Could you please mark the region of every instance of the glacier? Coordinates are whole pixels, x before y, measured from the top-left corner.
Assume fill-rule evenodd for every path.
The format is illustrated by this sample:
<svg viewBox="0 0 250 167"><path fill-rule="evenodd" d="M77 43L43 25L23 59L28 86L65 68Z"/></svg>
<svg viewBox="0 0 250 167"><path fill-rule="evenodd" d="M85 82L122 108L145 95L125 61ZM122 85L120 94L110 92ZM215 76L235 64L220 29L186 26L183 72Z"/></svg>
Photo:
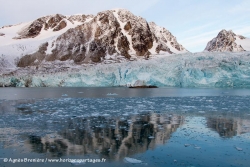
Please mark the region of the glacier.
<svg viewBox="0 0 250 167"><path fill-rule="evenodd" d="M194 87L198 88L227 87L250 88L250 52L201 52L199 53L189 53L174 55L169 55L152 57L148 60L141 60L124 62L120 63L104 64L103 63L97 64L76 65L69 61L67 62L60 62L61 66L51 63L46 66L19 68L12 70L4 69L0 70L0 86L27 87L102 87L125 86L133 84L138 80L142 80L146 82L147 85L154 85L160 87Z"/></svg>

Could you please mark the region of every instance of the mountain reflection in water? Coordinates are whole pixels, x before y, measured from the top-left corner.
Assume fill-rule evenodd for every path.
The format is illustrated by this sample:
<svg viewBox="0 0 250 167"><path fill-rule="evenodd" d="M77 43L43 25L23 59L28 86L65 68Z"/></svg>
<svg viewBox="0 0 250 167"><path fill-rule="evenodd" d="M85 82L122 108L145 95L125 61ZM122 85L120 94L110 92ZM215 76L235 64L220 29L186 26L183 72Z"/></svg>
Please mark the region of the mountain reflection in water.
<svg viewBox="0 0 250 167"><path fill-rule="evenodd" d="M86 119L77 118L68 120L66 121L63 129L54 134L49 134L42 137L30 135L29 138L29 142L32 146L32 151L40 153L50 153L52 157L60 157L64 155L72 154L74 155L78 154L82 155L95 153L96 154L101 154L105 158L117 160L138 153L142 153L150 149L154 149L157 145L164 144L170 138L172 133L176 131L177 128L183 124L184 118L183 116L167 114L163 114L151 113L153 114L135 115L129 118L124 117L115 119L103 117L93 117Z"/></svg>
<svg viewBox="0 0 250 167"><path fill-rule="evenodd" d="M185 123L185 118L189 115L183 114L183 115L164 113L146 113L144 114L118 117L114 118L101 116L85 118L69 118L62 122L56 122L62 128L58 131L54 131L43 136L39 136L32 132L26 132L22 129L16 130L12 129L12 134L18 135L20 133L21 138L28 139L24 144L25 148L32 149L29 151L40 153L46 153L48 157L60 157L68 155L82 155L95 154L101 157L114 160L119 160L139 153L143 153L150 149L155 149L157 146L166 144L171 137L172 134ZM222 138L230 138L242 134L250 132L250 121L245 119L234 117L224 118L204 115L206 122L205 123L208 128L218 133ZM13 136L9 136L11 133L7 134L2 131L1 135L13 140ZM7 142L8 147L16 147L16 143L20 141L15 141L11 144ZM5 131L11 131L7 127ZM14 140L18 140L16 137Z"/></svg>
<svg viewBox="0 0 250 167"><path fill-rule="evenodd" d="M250 121L248 120L241 119L237 118L231 118L213 117L206 117L208 129L209 128L217 132L222 137L231 138L237 135L239 135L250 132Z"/></svg>

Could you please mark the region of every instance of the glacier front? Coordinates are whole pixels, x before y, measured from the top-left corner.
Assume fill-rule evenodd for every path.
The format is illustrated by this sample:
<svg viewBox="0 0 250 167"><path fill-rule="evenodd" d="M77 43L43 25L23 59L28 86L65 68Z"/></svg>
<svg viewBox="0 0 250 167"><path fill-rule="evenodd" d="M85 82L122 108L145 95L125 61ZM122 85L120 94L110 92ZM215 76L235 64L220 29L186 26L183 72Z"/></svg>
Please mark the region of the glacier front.
<svg viewBox="0 0 250 167"><path fill-rule="evenodd" d="M145 81L147 85L154 85L160 87L233 87L250 88L250 52L240 52L236 53L226 52L202 52L200 53L189 53L177 55L161 56L147 60L142 60L108 64L96 64L76 65L69 61L65 62L48 62L40 66L33 67L19 68L13 70L5 69L0 70L0 86L27 87L101 87L124 86L134 84L137 80L141 80Z"/></svg>

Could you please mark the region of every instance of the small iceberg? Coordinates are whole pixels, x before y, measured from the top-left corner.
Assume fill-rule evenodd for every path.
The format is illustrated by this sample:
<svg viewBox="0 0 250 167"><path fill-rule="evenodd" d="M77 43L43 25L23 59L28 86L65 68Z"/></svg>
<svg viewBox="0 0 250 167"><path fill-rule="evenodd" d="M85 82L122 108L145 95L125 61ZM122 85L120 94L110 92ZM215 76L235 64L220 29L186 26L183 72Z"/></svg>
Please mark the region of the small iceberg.
<svg viewBox="0 0 250 167"><path fill-rule="evenodd" d="M20 118L16 120L20 121L24 121L31 120L31 118Z"/></svg>
<svg viewBox="0 0 250 167"><path fill-rule="evenodd" d="M147 86L146 81L142 80L138 80L132 85L126 85L130 88L157 88L157 86L152 85L148 85Z"/></svg>
<svg viewBox="0 0 250 167"><path fill-rule="evenodd" d="M79 165L85 165L87 163L83 162L72 161L71 164L74 165L78 166Z"/></svg>
<svg viewBox="0 0 250 167"><path fill-rule="evenodd" d="M66 94L61 95L64 97L65 97L69 96Z"/></svg>
<svg viewBox="0 0 250 167"><path fill-rule="evenodd" d="M119 94L113 93L108 93L107 96L115 96Z"/></svg>
<svg viewBox="0 0 250 167"><path fill-rule="evenodd" d="M239 151L243 151L243 149L239 147L235 147L235 149Z"/></svg>
<svg viewBox="0 0 250 167"><path fill-rule="evenodd" d="M139 160L133 158L125 157L124 160L125 162L135 164L141 164L142 162L143 161Z"/></svg>

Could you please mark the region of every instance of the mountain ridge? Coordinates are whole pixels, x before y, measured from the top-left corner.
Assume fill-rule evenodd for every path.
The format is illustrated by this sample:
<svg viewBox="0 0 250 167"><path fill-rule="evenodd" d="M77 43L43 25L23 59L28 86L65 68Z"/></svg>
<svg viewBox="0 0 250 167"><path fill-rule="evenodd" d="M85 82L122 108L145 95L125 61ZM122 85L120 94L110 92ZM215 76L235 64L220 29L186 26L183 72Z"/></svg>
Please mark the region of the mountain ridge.
<svg viewBox="0 0 250 167"><path fill-rule="evenodd" d="M1 36L0 41L0 53L6 57L15 57L18 66L22 67L38 65L46 61L64 61L71 60L78 64L87 63L97 63L105 61L108 63L135 60L143 58L147 59L156 55L163 55L183 53L189 52L182 46L178 43L176 39L167 29L158 26L154 23L149 23L143 18L139 16L136 16L129 11L124 9L117 9L113 10L108 10L97 13L97 15L76 15L66 16L59 14L45 16L37 19L32 22L15 26L10 26L0 29L0 33L4 33L5 42L1 42ZM15 29L15 33L10 34L7 30ZM13 48L18 51L13 52Z"/></svg>

